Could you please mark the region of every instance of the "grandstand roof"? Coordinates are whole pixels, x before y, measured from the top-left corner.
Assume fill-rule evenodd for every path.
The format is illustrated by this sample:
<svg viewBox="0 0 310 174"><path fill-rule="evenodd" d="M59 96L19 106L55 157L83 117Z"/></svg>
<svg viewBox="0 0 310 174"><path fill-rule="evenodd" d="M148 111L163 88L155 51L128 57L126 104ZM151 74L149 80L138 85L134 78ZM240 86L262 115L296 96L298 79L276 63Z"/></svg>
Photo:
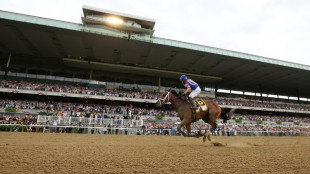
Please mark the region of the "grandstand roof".
<svg viewBox="0 0 310 174"><path fill-rule="evenodd" d="M125 33L117 32L101 28L94 28L80 24L61 21L3 11L0 11L0 52L2 57L12 52L12 58L11 65L32 66L40 68L57 68L59 71L71 69L90 69L105 70L115 72L124 72L137 75L146 75L152 77L163 77L178 78L180 74L186 73L196 81L215 83L219 88L259 92L260 87L264 93L271 93L292 96L310 97L310 66L304 65L258 56L227 50L166 39L154 37L150 37ZM2 61L2 66L6 63Z"/></svg>

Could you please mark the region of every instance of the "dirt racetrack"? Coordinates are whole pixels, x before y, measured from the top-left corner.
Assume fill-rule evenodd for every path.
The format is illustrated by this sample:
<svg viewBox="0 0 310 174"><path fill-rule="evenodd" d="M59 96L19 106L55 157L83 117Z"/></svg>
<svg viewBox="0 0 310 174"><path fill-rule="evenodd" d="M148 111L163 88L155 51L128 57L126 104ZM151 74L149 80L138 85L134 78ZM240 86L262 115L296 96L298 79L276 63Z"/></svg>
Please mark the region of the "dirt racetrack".
<svg viewBox="0 0 310 174"><path fill-rule="evenodd" d="M213 145L209 142L203 143L202 139L164 136L141 136L109 135L73 134L53 134L31 133L8 133L0 132L0 173L113 173L310 173L310 137L212 137Z"/></svg>

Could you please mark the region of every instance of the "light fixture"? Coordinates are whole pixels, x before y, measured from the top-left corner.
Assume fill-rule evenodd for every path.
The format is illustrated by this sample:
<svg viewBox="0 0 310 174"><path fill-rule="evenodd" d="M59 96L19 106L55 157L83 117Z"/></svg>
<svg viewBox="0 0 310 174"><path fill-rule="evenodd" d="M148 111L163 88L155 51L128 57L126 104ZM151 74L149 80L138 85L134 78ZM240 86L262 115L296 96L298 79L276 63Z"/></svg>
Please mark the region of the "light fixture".
<svg viewBox="0 0 310 174"><path fill-rule="evenodd" d="M113 24L123 24L123 20L122 20L118 18L112 17L108 17L107 16L106 21Z"/></svg>

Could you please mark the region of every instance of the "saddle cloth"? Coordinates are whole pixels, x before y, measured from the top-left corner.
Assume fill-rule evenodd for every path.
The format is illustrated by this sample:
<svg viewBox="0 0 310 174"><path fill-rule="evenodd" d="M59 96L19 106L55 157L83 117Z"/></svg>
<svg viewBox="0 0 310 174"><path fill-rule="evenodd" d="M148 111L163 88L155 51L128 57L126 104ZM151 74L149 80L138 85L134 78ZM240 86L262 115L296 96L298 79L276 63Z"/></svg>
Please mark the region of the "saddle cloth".
<svg viewBox="0 0 310 174"><path fill-rule="evenodd" d="M198 99L196 100L195 100L197 108L196 110L197 114L199 111L207 111L207 109L208 109L206 104L202 99Z"/></svg>

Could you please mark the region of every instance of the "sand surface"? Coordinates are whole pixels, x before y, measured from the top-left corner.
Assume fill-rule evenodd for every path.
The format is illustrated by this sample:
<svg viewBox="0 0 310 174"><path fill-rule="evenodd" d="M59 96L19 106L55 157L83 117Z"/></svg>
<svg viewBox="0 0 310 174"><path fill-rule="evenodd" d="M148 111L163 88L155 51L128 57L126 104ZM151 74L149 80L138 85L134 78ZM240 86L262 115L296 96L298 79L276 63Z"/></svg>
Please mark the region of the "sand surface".
<svg viewBox="0 0 310 174"><path fill-rule="evenodd" d="M212 142L203 143L202 139L164 136L141 136L74 134L53 134L31 133L14 133L0 132L0 173L113 173L310 173L310 137L212 137Z"/></svg>

